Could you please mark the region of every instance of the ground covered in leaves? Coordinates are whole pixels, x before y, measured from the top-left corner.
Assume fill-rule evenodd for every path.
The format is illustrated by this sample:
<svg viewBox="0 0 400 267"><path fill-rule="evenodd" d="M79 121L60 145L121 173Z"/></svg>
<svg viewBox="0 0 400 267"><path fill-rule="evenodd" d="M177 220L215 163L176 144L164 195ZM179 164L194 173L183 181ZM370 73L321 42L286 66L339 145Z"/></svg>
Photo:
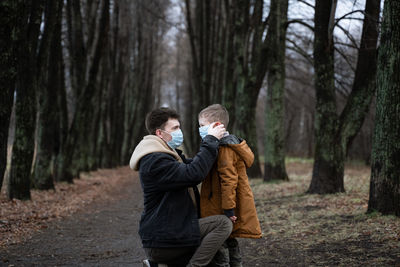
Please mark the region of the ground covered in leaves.
<svg viewBox="0 0 400 267"><path fill-rule="evenodd" d="M83 173L80 179L75 179L73 184L61 183L57 183L54 190L45 191L31 190L31 200L27 201L15 200L9 201L6 196L5 187L0 194L0 248L29 239L36 232L47 228L47 223L56 219L61 219L83 210L91 203L95 201L104 203L119 199L118 191L129 183L133 173L129 168L124 168L97 170L99 171L88 173Z"/></svg>
<svg viewBox="0 0 400 267"><path fill-rule="evenodd" d="M264 183L260 178L251 181L263 233L263 239L240 239L244 266L400 266L400 218L376 214L366 214L368 197L370 169L364 165L351 164L346 166L345 183L346 193L327 195L309 195L305 194L311 179L312 163L307 160L292 159L287 161L287 168L290 178L289 182ZM140 185L136 175L126 167L109 170L101 170L84 175L72 184L56 184L56 190L47 192L33 191L31 201L8 201L3 193L0 198L0 265L5 264L9 266L30 266L34 264L42 266L74 265L105 266L139 266L144 254L137 235L137 230L142 204Z"/></svg>
<svg viewBox="0 0 400 267"><path fill-rule="evenodd" d="M400 218L392 216L382 216L376 213L366 214L368 201L370 169L366 165L348 164L345 171L345 193L326 195L310 195L304 194L311 180L312 163L308 161L296 160L290 160L287 164L290 181L279 183L265 183L260 179L251 180L264 237L258 240L242 239L241 244L246 266L359 266L363 265L372 266L400 266Z"/></svg>

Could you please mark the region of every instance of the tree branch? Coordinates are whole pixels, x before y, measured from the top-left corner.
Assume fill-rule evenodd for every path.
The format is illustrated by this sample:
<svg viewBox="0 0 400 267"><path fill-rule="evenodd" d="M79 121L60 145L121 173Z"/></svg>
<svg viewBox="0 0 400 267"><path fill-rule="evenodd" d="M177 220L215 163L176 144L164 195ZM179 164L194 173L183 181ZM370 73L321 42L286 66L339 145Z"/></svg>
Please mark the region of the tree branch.
<svg viewBox="0 0 400 267"><path fill-rule="evenodd" d="M355 71L355 67L353 67L349 59L348 59L347 55L346 55L339 49L335 47L334 49L340 54L349 66L354 73Z"/></svg>
<svg viewBox="0 0 400 267"><path fill-rule="evenodd" d="M348 19L347 16L348 16L355 13L360 13L364 14L364 11L362 10L355 10L351 12L350 12L335 20L335 24L333 25L337 26L340 21L344 19ZM363 19L359 19L362 20L363 22Z"/></svg>
<svg viewBox="0 0 400 267"><path fill-rule="evenodd" d="M352 44L342 42L336 41L334 41L335 46L336 44L339 45L347 47L354 49L360 50L358 49L360 48Z"/></svg>
<svg viewBox="0 0 400 267"><path fill-rule="evenodd" d="M304 57L307 61L308 62L312 65L313 65L313 59L311 55L310 55L304 50L299 46L292 40L288 39L286 39L287 41L293 45L293 47L291 46L287 46L287 49L291 50L299 54Z"/></svg>
<svg viewBox="0 0 400 267"><path fill-rule="evenodd" d="M350 32L345 29L341 26L340 25L336 25L338 28L342 30L352 43L355 47L358 47L358 45L356 41L350 33Z"/></svg>
<svg viewBox="0 0 400 267"><path fill-rule="evenodd" d="M287 27L291 24L293 23L297 23L302 25L306 27L312 31L314 32L314 27L313 27L310 25L306 23L299 19L293 19L295 20L291 20L287 21L285 26Z"/></svg>
<svg viewBox="0 0 400 267"><path fill-rule="evenodd" d="M314 9L316 8L311 4L303 0L298 0L298 2L302 3Z"/></svg>

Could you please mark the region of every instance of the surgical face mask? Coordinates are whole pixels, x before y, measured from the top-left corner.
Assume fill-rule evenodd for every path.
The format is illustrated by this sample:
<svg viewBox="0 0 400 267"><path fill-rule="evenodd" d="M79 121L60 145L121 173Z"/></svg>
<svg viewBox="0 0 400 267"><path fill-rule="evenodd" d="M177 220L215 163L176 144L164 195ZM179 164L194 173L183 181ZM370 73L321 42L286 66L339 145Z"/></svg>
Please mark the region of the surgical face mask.
<svg viewBox="0 0 400 267"><path fill-rule="evenodd" d="M208 130L210 125L204 125L206 126L199 127L199 133L202 139L204 139L207 134L208 134Z"/></svg>
<svg viewBox="0 0 400 267"><path fill-rule="evenodd" d="M173 149L175 149L180 146L183 142L183 134L181 130L179 129L173 132L169 133L165 131L163 131L171 135L172 139L166 143Z"/></svg>

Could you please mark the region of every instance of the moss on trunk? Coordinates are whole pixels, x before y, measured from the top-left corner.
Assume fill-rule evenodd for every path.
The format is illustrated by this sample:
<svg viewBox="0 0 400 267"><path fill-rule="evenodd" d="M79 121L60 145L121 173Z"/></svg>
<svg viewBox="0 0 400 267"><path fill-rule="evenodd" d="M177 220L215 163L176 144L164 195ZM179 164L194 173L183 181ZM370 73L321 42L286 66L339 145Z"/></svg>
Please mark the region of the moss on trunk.
<svg viewBox="0 0 400 267"><path fill-rule="evenodd" d="M369 206L368 211L372 211L376 210L385 214L394 214L400 217L400 112L400 29L397 24L400 18L400 2L396 1L385 1L384 5L381 43L379 51L377 79L377 96L376 119L373 141L372 162Z"/></svg>
<svg viewBox="0 0 400 267"><path fill-rule="evenodd" d="M285 55L286 29L288 1L273 0L271 3L269 39L269 51L271 51L269 58L270 65L268 73L268 84L265 115L266 119L265 128L265 164L264 181L277 180L288 180L288 176L285 167L284 114L284 100L285 78Z"/></svg>

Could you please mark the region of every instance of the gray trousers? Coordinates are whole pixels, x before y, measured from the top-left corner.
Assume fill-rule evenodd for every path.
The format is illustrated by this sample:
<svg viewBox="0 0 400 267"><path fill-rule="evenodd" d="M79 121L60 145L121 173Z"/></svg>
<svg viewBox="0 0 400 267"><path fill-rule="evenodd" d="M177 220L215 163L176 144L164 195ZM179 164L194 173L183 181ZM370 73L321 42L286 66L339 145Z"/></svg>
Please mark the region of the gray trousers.
<svg viewBox="0 0 400 267"><path fill-rule="evenodd" d="M199 219L200 237L201 235L201 243L199 247L169 248L145 248L145 253L150 261L167 264L169 267L174 266L191 266L195 267L208 265L218 250L229 236L231 234L233 225L230 219L224 215L217 215Z"/></svg>

